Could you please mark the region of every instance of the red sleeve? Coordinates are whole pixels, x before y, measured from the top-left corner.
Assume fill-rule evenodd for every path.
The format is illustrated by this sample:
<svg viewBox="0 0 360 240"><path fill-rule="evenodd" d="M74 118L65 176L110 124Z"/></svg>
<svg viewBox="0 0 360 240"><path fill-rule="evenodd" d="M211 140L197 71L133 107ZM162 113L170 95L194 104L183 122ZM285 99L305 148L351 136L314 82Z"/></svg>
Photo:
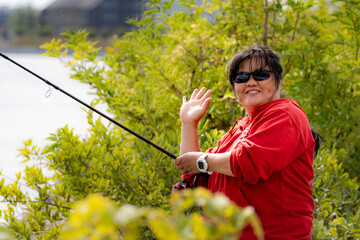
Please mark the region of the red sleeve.
<svg viewBox="0 0 360 240"><path fill-rule="evenodd" d="M231 170L235 177L243 181L253 184L257 183L260 179L265 180L275 173L279 171L285 167L298 157L302 153L304 152L305 148L301 138L301 134L288 113L281 110L276 110L264 114L251 128L250 135L233 150L230 156L230 164Z"/></svg>

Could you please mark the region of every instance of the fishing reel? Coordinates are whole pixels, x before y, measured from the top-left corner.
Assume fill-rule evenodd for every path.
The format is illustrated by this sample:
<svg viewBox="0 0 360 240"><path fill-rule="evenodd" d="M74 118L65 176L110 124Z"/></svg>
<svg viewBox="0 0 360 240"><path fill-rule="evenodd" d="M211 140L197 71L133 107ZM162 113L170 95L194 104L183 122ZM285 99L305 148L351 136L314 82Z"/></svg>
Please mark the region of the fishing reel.
<svg viewBox="0 0 360 240"><path fill-rule="evenodd" d="M209 175L210 174L204 173L199 173L195 175L193 182L193 184L189 184L185 179L181 179L181 182L178 182L173 185L171 189L172 194L173 193L179 190L187 189L191 188L195 188L198 186L207 186Z"/></svg>

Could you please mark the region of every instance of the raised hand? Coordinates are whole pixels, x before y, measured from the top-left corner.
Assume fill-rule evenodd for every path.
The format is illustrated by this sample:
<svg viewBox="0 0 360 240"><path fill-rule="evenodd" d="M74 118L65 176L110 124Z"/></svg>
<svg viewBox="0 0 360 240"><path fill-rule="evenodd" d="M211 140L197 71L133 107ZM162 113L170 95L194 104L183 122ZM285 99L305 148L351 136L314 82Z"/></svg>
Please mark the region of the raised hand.
<svg viewBox="0 0 360 240"><path fill-rule="evenodd" d="M183 102L182 106L180 110L180 117L183 125L184 124L197 124L200 120L205 114L208 108L211 98L209 98L212 92L211 90L208 90L205 94L206 88L202 88L199 92L197 88L194 90L189 100L187 102L186 97L183 97Z"/></svg>

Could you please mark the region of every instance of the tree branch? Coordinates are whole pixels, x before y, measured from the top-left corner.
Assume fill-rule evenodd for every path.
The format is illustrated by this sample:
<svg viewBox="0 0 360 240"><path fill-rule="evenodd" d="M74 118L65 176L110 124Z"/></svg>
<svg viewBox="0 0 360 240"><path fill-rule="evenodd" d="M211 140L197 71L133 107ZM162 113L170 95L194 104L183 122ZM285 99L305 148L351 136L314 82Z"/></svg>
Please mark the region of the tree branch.
<svg viewBox="0 0 360 240"><path fill-rule="evenodd" d="M297 12L296 20L295 23L292 36L291 41L292 43L294 41L295 37L296 30L299 18L300 18L300 12Z"/></svg>
<svg viewBox="0 0 360 240"><path fill-rule="evenodd" d="M264 46L268 46L267 35L268 37L268 20L269 16L268 7L268 2L269 1L265 0L265 4L264 8L265 12L265 20L263 28L263 38L262 36L263 40Z"/></svg>
<svg viewBox="0 0 360 240"><path fill-rule="evenodd" d="M358 60L359 46L359 41L357 33L357 24L352 18L353 29L354 27L354 34L355 32L354 36L356 44L355 60L356 61ZM359 20L358 18L357 20Z"/></svg>
<svg viewBox="0 0 360 240"><path fill-rule="evenodd" d="M294 42L295 38L296 29L297 27L300 16L300 12L297 12L295 23L291 39L291 42ZM291 65L292 57L291 55L288 59L285 70L284 77L290 70Z"/></svg>
<svg viewBox="0 0 360 240"><path fill-rule="evenodd" d="M145 191L148 196L149 194L149 193L147 189L141 184L140 179L138 179L138 182L141 188Z"/></svg>

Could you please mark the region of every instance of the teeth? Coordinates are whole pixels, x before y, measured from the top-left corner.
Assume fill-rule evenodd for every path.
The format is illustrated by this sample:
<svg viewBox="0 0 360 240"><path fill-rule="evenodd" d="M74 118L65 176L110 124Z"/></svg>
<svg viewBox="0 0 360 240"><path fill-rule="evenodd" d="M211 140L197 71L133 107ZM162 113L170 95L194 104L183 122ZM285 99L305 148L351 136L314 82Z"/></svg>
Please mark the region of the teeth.
<svg viewBox="0 0 360 240"><path fill-rule="evenodd" d="M246 93L256 93L260 91L255 90L251 90L253 91L249 91Z"/></svg>

